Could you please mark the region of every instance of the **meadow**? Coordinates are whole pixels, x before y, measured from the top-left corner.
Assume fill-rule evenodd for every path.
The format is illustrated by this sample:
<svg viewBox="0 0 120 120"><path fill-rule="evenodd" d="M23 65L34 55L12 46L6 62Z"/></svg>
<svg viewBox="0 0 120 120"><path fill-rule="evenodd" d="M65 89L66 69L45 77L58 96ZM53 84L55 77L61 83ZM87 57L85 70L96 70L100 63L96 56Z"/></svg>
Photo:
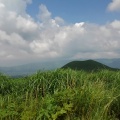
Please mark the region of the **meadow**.
<svg viewBox="0 0 120 120"><path fill-rule="evenodd" d="M18 78L12 78L2 74L0 74L0 120L119 120L120 118L120 71L100 70L102 71L94 72L77 71L69 69L63 70L65 69L58 69L51 71L39 71L35 74L29 76Z"/></svg>

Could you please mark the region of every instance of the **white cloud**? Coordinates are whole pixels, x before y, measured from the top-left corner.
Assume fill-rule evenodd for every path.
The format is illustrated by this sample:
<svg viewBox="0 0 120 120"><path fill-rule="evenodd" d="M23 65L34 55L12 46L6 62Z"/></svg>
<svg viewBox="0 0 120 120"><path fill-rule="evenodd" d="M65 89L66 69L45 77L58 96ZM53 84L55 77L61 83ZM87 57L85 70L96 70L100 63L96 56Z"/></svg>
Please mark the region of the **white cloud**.
<svg viewBox="0 0 120 120"><path fill-rule="evenodd" d="M31 49L36 53L43 54L46 52L49 52L49 44L40 42L41 41L33 41L30 45Z"/></svg>
<svg viewBox="0 0 120 120"><path fill-rule="evenodd" d="M0 3L0 8L4 8L6 6L2 3Z"/></svg>
<svg viewBox="0 0 120 120"><path fill-rule="evenodd" d="M58 16L54 18L52 17L52 13L50 13L45 5L40 5L39 17L39 21L35 22L33 18L28 14L26 12L26 8L27 4L31 2L31 0L13 0L11 3L11 0L0 0L0 66L3 65L10 65L26 63L38 60L46 60L57 58L61 59L64 58L72 58L76 59L83 58L101 58L107 57L109 58L120 57L120 39L119 41L120 35L120 21L116 20L108 24L103 25L99 25L95 24L82 22L76 23L70 25L66 25L63 19ZM6 18L7 15L7 20Z"/></svg>
<svg viewBox="0 0 120 120"><path fill-rule="evenodd" d="M0 6L2 3L2 7L4 5L5 8L9 11L14 11L19 14L25 14L26 13L26 9L27 5L28 4L32 2L31 0L11 0L13 1L9 0L0 0Z"/></svg>
<svg viewBox="0 0 120 120"><path fill-rule="evenodd" d="M16 28L22 31L23 32L31 32L31 33L37 30L38 26L33 20L30 19L32 18L27 17L29 18L25 18L21 16L18 16L16 19Z"/></svg>
<svg viewBox="0 0 120 120"><path fill-rule="evenodd" d="M64 24L64 20L63 19L59 17L55 17L55 22L58 24L63 25Z"/></svg>
<svg viewBox="0 0 120 120"><path fill-rule="evenodd" d="M51 18L51 13L50 13L45 5L41 4L39 8L40 9L39 13L40 12L38 16L42 22L46 22L50 20Z"/></svg>
<svg viewBox="0 0 120 120"><path fill-rule="evenodd" d="M24 40L23 39L21 36L16 33L13 33L9 35L4 31L0 31L0 39L1 43L8 45L12 45L18 47L18 46L22 46L23 47L24 46L26 41Z"/></svg>
<svg viewBox="0 0 120 120"><path fill-rule="evenodd" d="M120 11L120 0L112 0L112 1L108 6L108 10L111 11Z"/></svg>
<svg viewBox="0 0 120 120"><path fill-rule="evenodd" d="M114 29L119 29L120 31L120 21L118 20L116 20L112 22L111 25Z"/></svg>

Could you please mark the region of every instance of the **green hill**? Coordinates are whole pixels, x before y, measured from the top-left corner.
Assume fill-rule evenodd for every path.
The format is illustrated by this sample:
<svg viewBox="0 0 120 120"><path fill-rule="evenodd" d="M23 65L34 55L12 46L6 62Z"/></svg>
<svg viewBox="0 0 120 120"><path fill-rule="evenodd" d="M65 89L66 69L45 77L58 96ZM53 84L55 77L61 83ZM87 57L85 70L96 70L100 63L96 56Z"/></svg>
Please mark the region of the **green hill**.
<svg viewBox="0 0 120 120"><path fill-rule="evenodd" d="M84 61L73 61L69 63L68 63L61 68L65 69L70 68L70 69L77 70L92 71L96 71L105 69L110 70L115 70L113 71L118 70L120 69L118 69L112 68L105 65L96 61L92 60L88 60Z"/></svg>

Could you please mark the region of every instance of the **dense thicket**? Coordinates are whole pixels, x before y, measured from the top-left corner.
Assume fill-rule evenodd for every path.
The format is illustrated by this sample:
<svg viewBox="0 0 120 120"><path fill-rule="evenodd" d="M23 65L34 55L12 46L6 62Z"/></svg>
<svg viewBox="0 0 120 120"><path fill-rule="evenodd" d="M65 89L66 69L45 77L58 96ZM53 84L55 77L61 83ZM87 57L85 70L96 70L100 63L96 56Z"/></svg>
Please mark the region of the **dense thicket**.
<svg viewBox="0 0 120 120"><path fill-rule="evenodd" d="M102 70L98 72L93 72L89 73L82 71L75 71L68 69L66 70L60 70L41 72L40 71L33 75L27 77L21 78L10 78L0 74L0 119L3 120L115 120L115 118L119 118L120 112L120 72L114 71Z"/></svg>

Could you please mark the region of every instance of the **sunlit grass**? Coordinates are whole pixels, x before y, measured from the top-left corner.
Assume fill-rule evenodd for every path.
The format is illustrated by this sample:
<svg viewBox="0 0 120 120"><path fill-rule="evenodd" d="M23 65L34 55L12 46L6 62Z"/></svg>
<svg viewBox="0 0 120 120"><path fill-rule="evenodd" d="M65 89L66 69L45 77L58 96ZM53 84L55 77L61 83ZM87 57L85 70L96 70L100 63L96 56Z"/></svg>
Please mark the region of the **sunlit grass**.
<svg viewBox="0 0 120 120"><path fill-rule="evenodd" d="M74 71L69 69L63 70L57 69L59 70L49 71L43 72L39 71L35 74L27 77L13 79L5 76L1 74L0 77L0 119L3 120L114 120L119 117L120 113L120 72L114 71L102 70L98 72L89 72L89 73L82 71Z"/></svg>

